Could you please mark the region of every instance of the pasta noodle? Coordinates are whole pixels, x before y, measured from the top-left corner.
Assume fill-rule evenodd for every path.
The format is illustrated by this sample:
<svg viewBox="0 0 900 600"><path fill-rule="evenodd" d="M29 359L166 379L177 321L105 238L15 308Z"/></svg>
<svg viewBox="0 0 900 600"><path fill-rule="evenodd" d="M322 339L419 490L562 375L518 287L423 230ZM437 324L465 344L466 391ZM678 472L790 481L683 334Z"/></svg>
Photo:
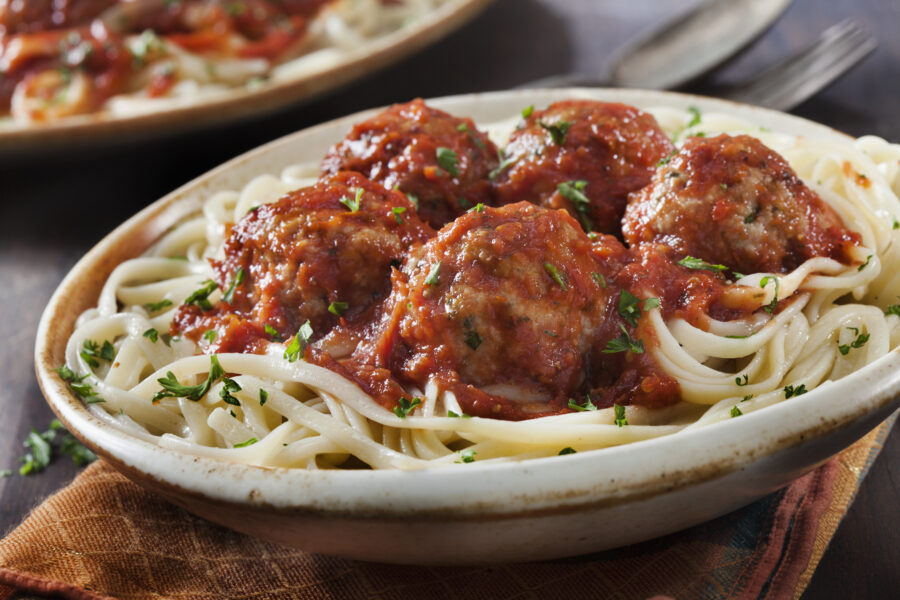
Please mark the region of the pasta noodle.
<svg viewBox="0 0 900 600"><path fill-rule="evenodd" d="M217 358L229 378L217 378L199 401L168 397L151 402L169 371L181 382L197 385L207 379L212 363L191 340L166 337L177 306L213 273L207 258L222 258L225 229L256 206L275 201L287 191L314 182L318 165L293 165L278 173L261 174L240 190L216 192L205 199L201 211L166 234L142 256L117 266L102 290L96 307L82 314L66 349L66 363L93 391L92 413L144 440L184 452L252 465L312 469L337 467L415 469L471 462L503 462L620 445L693 429L761 409L831 382L876 360L900 342L900 307L890 308L900 297L900 258L897 217L900 213L900 147L872 137L839 143L769 131L727 115L709 113L693 125L690 112L668 108L650 108L663 129L677 141L689 135L724 133L753 135L785 157L801 177L861 236L852 265L817 256L786 275L746 274L731 286L753 288L763 293L762 306L780 298L782 309L770 315L762 309L739 321L711 321L705 330L676 317L665 322L659 310L646 312L656 341L648 350L663 370L679 382L682 402L661 410L628 405L621 416L612 408L569 413L518 422L464 417L454 395L432 383L408 393L422 398L422 405L403 418L374 402L352 382L331 371L303 361L284 360L284 343L270 343L266 355L220 353ZM110 341L115 357L92 366L82 353L86 343ZM494 139L502 141L511 121L484 125ZM153 340L150 330L165 340Z"/></svg>

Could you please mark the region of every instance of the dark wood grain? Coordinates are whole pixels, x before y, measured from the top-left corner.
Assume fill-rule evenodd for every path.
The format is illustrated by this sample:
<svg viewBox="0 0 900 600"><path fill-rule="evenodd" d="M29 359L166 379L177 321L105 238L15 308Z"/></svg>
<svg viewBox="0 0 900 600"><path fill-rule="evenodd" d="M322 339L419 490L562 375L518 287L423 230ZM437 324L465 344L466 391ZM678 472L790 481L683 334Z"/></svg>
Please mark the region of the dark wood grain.
<svg viewBox="0 0 900 600"><path fill-rule="evenodd" d="M56 285L74 262L109 230L148 203L230 157L289 132L357 110L412 98L508 88L542 76L567 71L598 71L613 48L674 9L677 4L663 0L635 2L631 0L499 0L475 22L414 57L319 101L257 120L141 144L10 160L0 165L0 358L0 469L15 469L28 428L44 429L52 418L33 377L32 354L35 330L42 309ZM712 89L713 84L739 80L783 55L812 41L822 29L846 16L858 17L879 37L879 49L845 78L793 112L855 135L872 133L900 143L900 35L900 3L895 0L797 0L777 24L757 45L697 90ZM893 598L900 586L900 436L895 431L868 476L813 579L805 598ZM77 469L61 459L40 476L0 478L0 531L15 526L41 499L70 480Z"/></svg>

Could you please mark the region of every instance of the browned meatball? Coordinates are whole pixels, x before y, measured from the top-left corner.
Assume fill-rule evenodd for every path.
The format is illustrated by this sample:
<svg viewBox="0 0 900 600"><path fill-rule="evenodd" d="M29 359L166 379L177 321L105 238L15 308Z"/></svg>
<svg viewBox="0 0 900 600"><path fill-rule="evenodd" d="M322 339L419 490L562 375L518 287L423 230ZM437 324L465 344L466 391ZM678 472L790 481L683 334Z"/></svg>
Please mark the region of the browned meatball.
<svg viewBox="0 0 900 600"><path fill-rule="evenodd" d="M419 215L434 227L439 227L450 221L470 207L480 203L489 204L491 188L488 175L498 164L497 149L485 134L477 130L472 120L457 118L426 105L420 98L408 103L395 105L369 120L356 124L346 138L331 149L321 165L324 174L342 171L359 171L390 189L397 188L411 197L412 202L417 202Z"/></svg>
<svg viewBox="0 0 900 600"><path fill-rule="evenodd" d="M81 24L85 24L108 8L122 0L26 0L19 2L14 1L6 2L0 2L0 34L7 34L24 33L68 27Z"/></svg>
<svg viewBox="0 0 900 600"><path fill-rule="evenodd" d="M419 219L412 206L402 193L387 190L354 172L324 178L312 186L291 192L275 203L263 205L246 216L234 227L225 243L225 259L214 264L220 285L225 290L241 268L246 280L235 288L231 308L238 314L274 328L284 337L293 335L308 318L318 337L339 321L339 315L350 321L385 297L390 290L391 265L398 265L414 245L422 243L434 235L433 230Z"/></svg>
<svg viewBox="0 0 900 600"><path fill-rule="evenodd" d="M524 122L524 126L513 133L505 152L505 163L510 165L495 178L495 191L498 204L527 201L551 208L563 208L578 219L585 229L618 235L628 193L638 190L649 182L656 164L674 148L652 116L631 106L587 100L568 100L551 104L546 110L533 112Z"/></svg>
<svg viewBox="0 0 900 600"><path fill-rule="evenodd" d="M457 394L466 414L515 418L548 408L551 399L563 402L586 382L586 362L596 331L605 320L608 297L596 274L598 266L592 256L590 240L565 211L551 211L526 203L465 213L407 260L394 290L402 310L395 328L385 336L396 341L393 371L404 379L422 385L431 377L476 386L493 397Z"/></svg>
<svg viewBox="0 0 900 600"><path fill-rule="evenodd" d="M720 135L712 138L689 138L675 156L657 170L650 185L631 196L623 222L623 232L627 243L658 242L671 247L679 257L688 255L725 266L742 273L767 272L789 272L811 257L824 256L846 261L848 248L859 242L859 235L845 229L838 215L804 184L782 157L753 137Z"/></svg>

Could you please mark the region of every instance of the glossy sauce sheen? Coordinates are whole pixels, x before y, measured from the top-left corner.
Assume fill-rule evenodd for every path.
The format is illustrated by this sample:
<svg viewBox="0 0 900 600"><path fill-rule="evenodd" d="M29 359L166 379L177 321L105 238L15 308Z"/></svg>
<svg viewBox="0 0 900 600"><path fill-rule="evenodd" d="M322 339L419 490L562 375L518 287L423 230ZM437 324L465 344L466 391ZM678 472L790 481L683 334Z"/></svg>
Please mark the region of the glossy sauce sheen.
<svg viewBox="0 0 900 600"><path fill-rule="evenodd" d="M811 256L830 256L849 264L848 250L858 239L775 152L746 136L693 139L646 175L648 154L671 153L671 145L658 139L653 118L628 106L585 101L557 103L550 108L574 118L569 132L593 128L598 114L625 121L616 156L625 157L623 181L605 186L619 194L646 179L644 188L632 194L625 218L625 247L618 222L610 234L587 233L576 209L551 209L530 190L514 203L511 190L527 179L523 172L491 182L486 169L475 160L477 143L465 150L459 137L483 139L472 122L429 109L419 100L392 108L353 129L327 156L321 181L251 212L233 228L225 244L225 260L214 263L218 283L224 290L242 269L247 276L229 303L222 301L206 312L198 305L181 306L172 329L199 341L207 329L216 330L216 340L200 342L207 352L263 352L270 341L287 341L307 319L315 331L304 357L350 378L388 410L432 380L455 397L466 415L516 420L619 404L660 408L680 401L679 384L657 366L649 350L657 343L647 313L656 309L706 330L711 319L726 321L745 317L761 308L759 290L729 286L729 271L691 268L677 262L688 254L748 272L789 269ZM451 145L471 159L455 178L430 180L418 177L433 165L432 150ZM444 201L464 185L480 190L485 201L464 212ZM595 140L571 137L556 155L583 156L596 149ZM557 186L559 174L528 166L535 190ZM754 236L737 236L748 211L755 211ZM340 171L367 156L365 174ZM419 212L407 196L412 189L420 196ZM634 124L652 133L636 141ZM338 315L328 309L335 302L347 303ZM346 204L361 190L358 210ZM589 176L588 159L579 160L584 178ZM442 199L426 209L420 197ZM433 115L437 124L422 126L424 115ZM523 140L521 128L509 145Z"/></svg>

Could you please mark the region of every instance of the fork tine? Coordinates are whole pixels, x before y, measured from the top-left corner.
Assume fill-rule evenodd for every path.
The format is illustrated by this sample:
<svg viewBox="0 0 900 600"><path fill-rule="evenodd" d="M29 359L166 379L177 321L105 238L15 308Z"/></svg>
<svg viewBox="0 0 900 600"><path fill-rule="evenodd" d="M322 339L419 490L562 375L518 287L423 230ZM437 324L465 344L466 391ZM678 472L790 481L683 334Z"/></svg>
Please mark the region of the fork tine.
<svg viewBox="0 0 900 600"><path fill-rule="evenodd" d="M858 23L848 19L826 30L814 44L799 53L768 68L746 83L728 91L725 96L734 100L756 104L780 110L788 110L814 94L832 82L875 49L877 43Z"/></svg>

